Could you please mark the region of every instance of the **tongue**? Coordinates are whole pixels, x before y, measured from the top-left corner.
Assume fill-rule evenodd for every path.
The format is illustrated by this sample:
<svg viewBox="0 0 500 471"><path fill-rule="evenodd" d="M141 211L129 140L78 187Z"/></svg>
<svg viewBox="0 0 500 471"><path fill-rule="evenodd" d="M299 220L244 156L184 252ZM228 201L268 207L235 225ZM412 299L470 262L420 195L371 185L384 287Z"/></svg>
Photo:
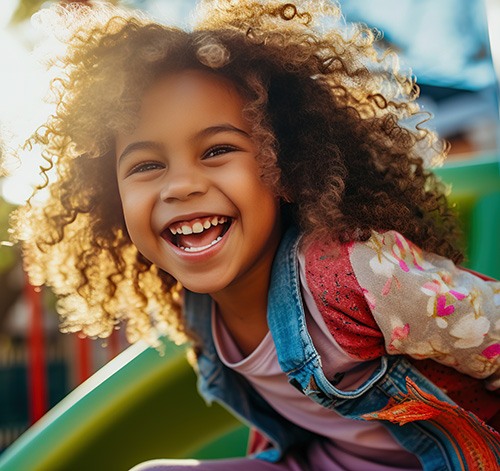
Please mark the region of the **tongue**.
<svg viewBox="0 0 500 471"><path fill-rule="evenodd" d="M223 223L218 225L211 227L198 234L192 234L188 235L180 234L177 237L177 245L187 248L188 247L201 247L209 245L213 241L222 234L224 227Z"/></svg>

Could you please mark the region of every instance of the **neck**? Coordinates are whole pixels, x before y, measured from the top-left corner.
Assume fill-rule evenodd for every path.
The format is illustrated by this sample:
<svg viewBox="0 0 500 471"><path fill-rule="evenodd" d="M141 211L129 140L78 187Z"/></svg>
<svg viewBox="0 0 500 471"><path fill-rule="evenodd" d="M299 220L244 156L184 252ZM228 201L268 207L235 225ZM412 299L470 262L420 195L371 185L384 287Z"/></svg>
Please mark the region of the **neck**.
<svg viewBox="0 0 500 471"><path fill-rule="evenodd" d="M226 327L242 353L247 356L256 348L268 332L267 317L267 308L268 294L273 258L267 258L253 268L251 275L219 292L211 294L217 306L217 312L221 317ZM274 252L278 249L276 245Z"/></svg>

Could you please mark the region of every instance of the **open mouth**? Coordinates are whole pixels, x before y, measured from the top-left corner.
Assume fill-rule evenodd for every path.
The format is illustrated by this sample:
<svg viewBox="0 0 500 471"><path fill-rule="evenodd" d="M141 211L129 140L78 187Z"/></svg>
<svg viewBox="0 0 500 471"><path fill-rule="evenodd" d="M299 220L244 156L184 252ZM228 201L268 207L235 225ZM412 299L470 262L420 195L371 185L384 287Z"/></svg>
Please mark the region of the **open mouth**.
<svg viewBox="0 0 500 471"><path fill-rule="evenodd" d="M226 216L208 216L186 221L179 221L172 224L165 229L161 234L164 239L186 252L199 252L207 249L215 245L220 242L231 226L233 219Z"/></svg>

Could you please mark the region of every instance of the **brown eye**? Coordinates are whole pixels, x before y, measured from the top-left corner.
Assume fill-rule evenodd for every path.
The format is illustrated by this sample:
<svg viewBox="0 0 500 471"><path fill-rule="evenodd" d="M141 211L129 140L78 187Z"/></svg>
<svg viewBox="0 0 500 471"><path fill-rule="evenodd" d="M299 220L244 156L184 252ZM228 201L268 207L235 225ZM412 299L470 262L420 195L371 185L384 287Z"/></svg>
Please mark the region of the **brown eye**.
<svg viewBox="0 0 500 471"><path fill-rule="evenodd" d="M229 146L225 145L223 146L216 146L211 148L207 151L205 153L203 156L204 159L207 159L215 157L234 151L239 150L233 146Z"/></svg>
<svg viewBox="0 0 500 471"><path fill-rule="evenodd" d="M134 166L128 173L130 175L139 173L143 173L160 169L164 169L164 164L157 162L143 162L139 164Z"/></svg>

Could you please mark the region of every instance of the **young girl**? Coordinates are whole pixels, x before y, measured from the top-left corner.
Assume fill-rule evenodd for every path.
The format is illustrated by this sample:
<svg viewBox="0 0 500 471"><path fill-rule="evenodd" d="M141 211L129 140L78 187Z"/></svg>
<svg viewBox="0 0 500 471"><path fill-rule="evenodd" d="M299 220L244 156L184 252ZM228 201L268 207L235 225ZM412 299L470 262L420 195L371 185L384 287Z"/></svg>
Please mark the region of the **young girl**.
<svg viewBox="0 0 500 471"><path fill-rule="evenodd" d="M153 340L168 329L177 341L192 342L201 393L208 402L218 401L260 432L261 452L246 459L210 462L156 460L138 465L137 470L168 470L192 468L203 470L414 470L496 469L500 463L499 435L493 429L500 406L497 396L500 349L500 283L459 268L458 225L444 196L444 187L423 164L442 161L446 149L433 133L417 125L424 120L414 100L419 93L412 78L398 71L395 57L376 53L374 33L363 26L343 26L337 8L323 1L290 3L223 0L204 4L193 32L163 26L138 14L103 6L55 10L59 19L78 26L59 65L61 71L53 86L58 102L57 110L30 141L44 146L48 197L18 210L14 230L24 246L27 267L34 282L50 284L59 296L63 329L103 338L123 322L131 342L143 337Z"/></svg>

